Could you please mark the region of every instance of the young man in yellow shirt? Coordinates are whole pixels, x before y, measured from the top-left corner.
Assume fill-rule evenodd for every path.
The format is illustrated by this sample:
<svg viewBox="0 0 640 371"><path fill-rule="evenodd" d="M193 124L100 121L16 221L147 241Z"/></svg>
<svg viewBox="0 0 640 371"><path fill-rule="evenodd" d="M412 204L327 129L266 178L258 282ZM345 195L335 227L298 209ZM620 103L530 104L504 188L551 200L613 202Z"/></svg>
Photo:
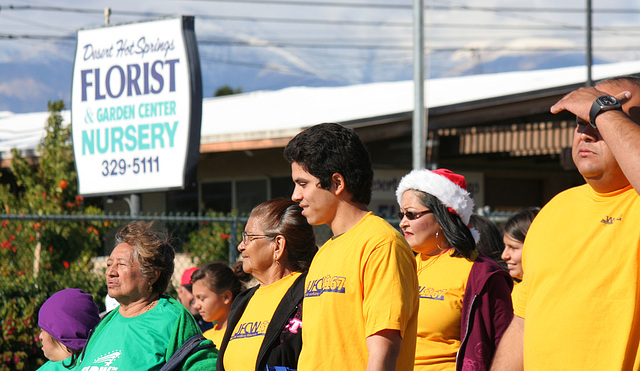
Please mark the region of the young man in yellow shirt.
<svg viewBox="0 0 640 371"><path fill-rule="evenodd" d="M298 371L321 370L413 370L415 351L418 302L418 284L414 257L408 245L399 232L385 221L369 212L367 206L370 201L373 172L368 152L354 131L337 124L320 124L305 130L292 139L285 149L285 157L291 164L295 187L292 197L303 209L302 213L311 225L328 224L334 236L323 245L315 256L306 279L303 304L302 349L298 363Z"/></svg>

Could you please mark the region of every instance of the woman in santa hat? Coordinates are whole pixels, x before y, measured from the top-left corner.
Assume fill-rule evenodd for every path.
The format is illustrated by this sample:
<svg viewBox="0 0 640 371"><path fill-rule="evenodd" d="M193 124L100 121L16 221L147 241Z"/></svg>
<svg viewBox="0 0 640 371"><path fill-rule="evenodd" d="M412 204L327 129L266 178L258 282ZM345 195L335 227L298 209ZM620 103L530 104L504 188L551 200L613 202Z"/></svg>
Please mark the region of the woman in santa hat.
<svg viewBox="0 0 640 371"><path fill-rule="evenodd" d="M396 192L401 211L399 215L401 228L407 241L416 255L420 299L418 321L418 337L416 347L415 370L488 370L499 341L512 318L513 312L510 293L513 286L512 278L492 260L476 251L475 247L479 234L468 226L473 209L473 201L470 197L464 177L445 169L431 170L419 169L411 172L402 178Z"/></svg>

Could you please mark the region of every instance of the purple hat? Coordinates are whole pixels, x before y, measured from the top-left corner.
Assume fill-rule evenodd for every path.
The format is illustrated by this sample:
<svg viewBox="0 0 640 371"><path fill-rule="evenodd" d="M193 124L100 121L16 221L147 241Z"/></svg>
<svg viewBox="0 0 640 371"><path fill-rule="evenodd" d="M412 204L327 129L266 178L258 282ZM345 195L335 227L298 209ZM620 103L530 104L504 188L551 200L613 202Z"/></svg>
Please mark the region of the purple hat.
<svg viewBox="0 0 640 371"><path fill-rule="evenodd" d="M48 333L62 344L71 349L78 350L82 349L86 344L89 331L95 327L100 320L99 311L91 295L86 293L79 289L64 289L54 294L40 307L38 323L40 328Z"/></svg>

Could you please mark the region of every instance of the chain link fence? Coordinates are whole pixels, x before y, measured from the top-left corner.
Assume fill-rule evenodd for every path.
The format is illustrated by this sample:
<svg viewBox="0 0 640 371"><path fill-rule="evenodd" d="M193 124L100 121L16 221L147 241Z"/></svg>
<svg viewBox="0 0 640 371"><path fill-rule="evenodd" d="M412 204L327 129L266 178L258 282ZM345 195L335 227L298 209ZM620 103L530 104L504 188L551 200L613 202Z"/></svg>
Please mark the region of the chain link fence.
<svg viewBox="0 0 640 371"><path fill-rule="evenodd" d="M92 294L101 312L105 310L105 300L107 289L105 282L106 260L114 247L115 235L119 229L134 220L154 221L158 227L165 228L173 240L176 251L175 272L166 294L176 297L182 274L185 270L209 261L225 261L233 264L238 256L237 247L248 216L222 215L210 213L205 215L183 214L158 215L80 214L0 214L0 314L0 371L11 370L37 370L45 361L38 336L37 313L44 301L54 293L64 288L78 288ZM318 247L331 236L331 232L327 226L315 227ZM499 223L509 218L507 214L496 214L492 219ZM399 219L386 219L397 228Z"/></svg>

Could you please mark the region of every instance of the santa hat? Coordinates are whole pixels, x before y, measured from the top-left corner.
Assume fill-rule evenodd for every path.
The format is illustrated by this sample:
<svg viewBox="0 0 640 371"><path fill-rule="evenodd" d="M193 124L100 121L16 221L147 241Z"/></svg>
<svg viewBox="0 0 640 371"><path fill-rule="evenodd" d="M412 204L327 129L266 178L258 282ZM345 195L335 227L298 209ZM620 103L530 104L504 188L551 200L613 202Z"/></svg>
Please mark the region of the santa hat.
<svg viewBox="0 0 640 371"><path fill-rule="evenodd" d="M449 211L459 216L465 225L469 225L470 218L473 212L474 203L468 191L464 176L455 173L447 169L428 170L424 169L416 169L404 176L401 180L397 189L396 193L398 204L401 204L402 195L408 190L418 190L434 196L447 207ZM478 240L479 236L478 232L471 228L474 239Z"/></svg>

